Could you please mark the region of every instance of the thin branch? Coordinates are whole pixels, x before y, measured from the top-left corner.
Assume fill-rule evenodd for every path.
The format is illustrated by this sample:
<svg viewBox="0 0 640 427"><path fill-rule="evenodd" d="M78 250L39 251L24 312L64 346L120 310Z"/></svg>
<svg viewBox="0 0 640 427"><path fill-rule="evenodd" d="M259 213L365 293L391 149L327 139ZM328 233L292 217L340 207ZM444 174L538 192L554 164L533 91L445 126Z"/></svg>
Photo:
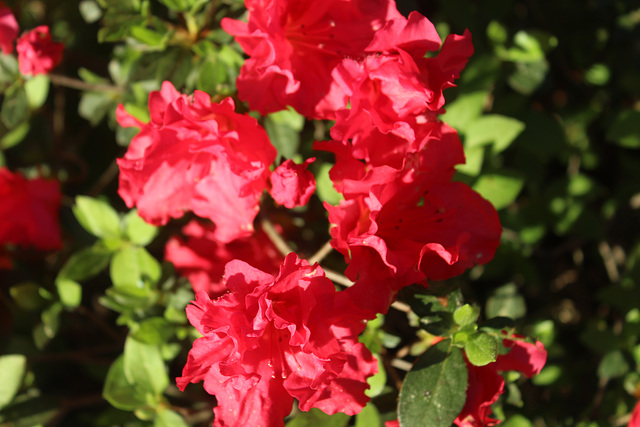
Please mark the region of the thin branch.
<svg viewBox="0 0 640 427"><path fill-rule="evenodd" d="M79 90L123 93L125 88L107 84L93 84L77 79L62 75L54 74L49 74L48 77L53 85L66 87Z"/></svg>
<svg viewBox="0 0 640 427"><path fill-rule="evenodd" d="M89 196L96 196L100 194L111 182L118 174L119 168L115 159L114 159L108 167L99 178L95 185L91 189L88 193Z"/></svg>
<svg viewBox="0 0 640 427"><path fill-rule="evenodd" d="M290 253L294 251L291 248L281 236L275 228L273 224L266 218L261 221L261 226L263 230L282 255L286 257Z"/></svg>
<svg viewBox="0 0 640 427"><path fill-rule="evenodd" d="M313 265L313 264L321 262L333 249L331 245L331 240L329 240L314 254L308 259L309 263Z"/></svg>

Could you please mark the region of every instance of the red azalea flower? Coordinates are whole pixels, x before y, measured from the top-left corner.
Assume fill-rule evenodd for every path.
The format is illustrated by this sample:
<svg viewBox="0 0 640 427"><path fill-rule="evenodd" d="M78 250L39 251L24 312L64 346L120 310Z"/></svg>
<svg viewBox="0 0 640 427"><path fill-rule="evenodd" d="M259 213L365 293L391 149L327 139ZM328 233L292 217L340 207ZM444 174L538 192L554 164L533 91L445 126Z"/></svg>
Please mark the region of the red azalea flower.
<svg viewBox="0 0 640 427"><path fill-rule="evenodd" d="M486 263L492 259L499 243L501 228L498 216L493 206L465 184L450 181L453 174L453 165L448 166L440 159L454 161L442 141L431 148L409 157L402 171L385 166L370 169L361 180L342 179L341 188L346 199L337 206L325 205L329 213L329 221L336 226L330 230L333 238L332 246L342 253L349 264L345 274L357 283L348 290L375 312L385 312L396 291L407 285L426 280L442 280L458 275L474 265Z"/></svg>
<svg viewBox="0 0 640 427"><path fill-rule="evenodd" d="M368 133L371 125L384 134L391 133L410 142L415 139L414 123L433 121L444 105L443 89L452 87L473 51L470 32L466 31L463 35L448 35L437 57L424 58L425 53L437 50L440 46L440 39L429 21L417 12L412 12L408 19L400 18L391 21L375 35L374 39L366 50L380 54L367 56L361 63L346 58L334 72L334 78L343 81L345 85L351 88L350 97L351 108L337 112L336 124L331 132L333 138L339 140L353 139Z"/></svg>
<svg viewBox="0 0 640 427"><path fill-rule="evenodd" d="M149 97L150 123L142 124L119 107L117 117L121 126L141 126L141 131L132 141L124 158L118 160L120 171L119 193L129 207L137 206L141 217L155 225L165 225L170 217L179 218L186 211L192 211L198 216L212 220L217 225L213 236L223 244L253 234L253 221L259 209L259 199L269 177L269 166L275 159L276 151L269 141L266 131L252 117L235 113L233 100L228 98L219 103L212 103L207 93L196 91L191 98L178 93L170 82L164 82L161 91L152 92Z"/></svg>
<svg viewBox="0 0 640 427"><path fill-rule="evenodd" d="M296 164L290 158L284 162L274 170L270 177L271 186L270 193L274 200L279 204L291 209L298 206L302 206L306 205L315 191L316 185L315 179L312 173L307 170L308 165L314 162L316 158L311 158L306 160L303 164Z"/></svg>
<svg viewBox="0 0 640 427"><path fill-rule="evenodd" d="M195 292L206 291L211 298L216 297L225 293L227 289L223 283L224 268L227 262L236 259L244 261L270 274L277 274L279 267L283 261L283 257L263 231L259 229L251 236L223 244L215 239L215 226L203 224L194 220L181 229L186 240L176 236L170 239L165 248L165 258L174 265L178 273L188 278Z"/></svg>
<svg viewBox="0 0 640 427"><path fill-rule="evenodd" d="M499 371L516 370L530 378L538 374L546 363L547 353L542 343L538 341L534 344L519 340L505 339L502 344L511 348L510 352L504 355L499 355L496 361L484 366L475 366L467 361L468 377L467 398L462 411L453 424L459 427L480 427L497 425L501 422L491 417L491 405L496 402L499 397L504 391L504 380Z"/></svg>
<svg viewBox="0 0 640 427"><path fill-rule="evenodd" d="M13 52L13 45L19 33L19 26L10 8L9 8L0 0L0 48L5 54L9 54Z"/></svg>
<svg viewBox="0 0 640 427"><path fill-rule="evenodd" d="M368 400L364 393L368 386L365 380L377 371L377 363L365 346L359 343L357 336L365 327L358 309L344 293L335 291L334 286L318 265L312 266L292 253L287 256L276 278L237 260L227 263L224 279L229 293L213 301L203 292L197 293L195 302L186 308L189 320L203 336L194 342L181 378L177 379L178 387L183 391L187 384L202 381L207 392L216 396L219 405L215 408L215 426L239 425L256 426L282 426L284 417L289 414L295 397L303 411L316 407L329 414L343 412L352 415L360 411Z"/></svg>
<svg viewBox="0 0 640 427"><path fill-rule="evenodd" d="M27 247L31 246L43 250L55 250L61 247L61 233L58 220L58 213L61 197L59 183L54 180L39 178L28 180L18 172L14 174L4 167L0 171L0 219L0 245L9 244Z"/></svg>
<svg viewBox="0 0 640 427"><path fill-rule="evenodd" d="M222 22L223 29L233 36L249 56L242 68L237 83L240 98L247 101L250 107L264 115L281 110L290 105L303 115L310 118L333 119L336 111L346 106L346 95L341 85L331 77L332 69L345 58L361 58L365 55L364 49L371 41L375 32L390 19L402 17L395 7L395 2L388 0L328 0L320 2L308 0L246 0L245 4L249 12L248 23L224 18Z"/></svg>
<svg viewBox="0 0 640 427"><path fill-rule="evenodd" d="M18 39L16 48L18 55L18 59L20 72L24 75L30 75L47 74L61 62L64 45L52 41L48 26L39 26L26 32Z"/></svg>

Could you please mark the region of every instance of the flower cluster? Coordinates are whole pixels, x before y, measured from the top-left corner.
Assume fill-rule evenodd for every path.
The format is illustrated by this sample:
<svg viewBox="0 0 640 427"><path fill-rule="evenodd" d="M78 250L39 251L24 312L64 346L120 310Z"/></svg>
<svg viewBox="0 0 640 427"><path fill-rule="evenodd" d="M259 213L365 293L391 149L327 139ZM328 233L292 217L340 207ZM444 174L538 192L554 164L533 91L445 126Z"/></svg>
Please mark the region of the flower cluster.
<svg viewBox="0 0 640 427"><path fill-rule="evenodd" d="M290 413L294 398L298 399L300 408L305 411L315 407L331 415L339 411L352 415L360 411L367 401L364 391L367 387L366 378L377 372L377 362L357 337L364 327L355 304L342 292L337 292L320 267L299 259L294 253L287 255L277 276L272 276L238 260L230 261L225 268L224 281L229 293L213 301L205 292L198 292L196 301L186 309L189 320L203 336L195 341L182 375L176 382L183 391L188 383L203 381L206 392L216 395L219 405L214 409L216 426L238 425L267 426L283 425L283 418Z"/></svg>
<svg viewBox="0 0 640 427"><path fill-rule="evenodd" d="M150 122L143 123L118 106L116 117L121 126L141 128L120 160L120 194L129 207L136 206L142 218L159 226L190 211L212 223L193 220L181 229L185 238L172 237L164 255L190 280L198 295L187 309L188 319L203 336L195 341L177 386L203 381L205 390L216 396L215 425L278 426L289 413L295 398L303 412L315 407L327 413L357 414L366 403L367 378L377 371L377 362L357 338L367 320L387 311L400 289L411 284L450 278L492 259L500 240L501 228L496 209L468 186L453 180L456 165L464 162L463 148L456 131L437 119L445 103L443 90L454 85L473 50L470 33L448 36L443 43L430 20L417 13L402 17L392 0L331 0L324 2L281 0L246 0L248 23L224 18L222 25L249 55L237 80L238 96L263 115L291 106L309 119L335 119L330 141L317 141L312 148L333 153L337 159L329 175L343 199L337 207L324 203L331 223L332 246L346 258L346 276L356 284L338 293L321 268L290 254L283 259L262 231L253 229L262 193L266 190L278 205L293 208L307 204L315 189L313 174L307 169L315 157L298 164L288 159L270 172L277 153L255 118L235 112L231 98L213 104L208 94L197 91L191 96L182 95L168 82L149 96ZM477 404L471 398L460 422L481 418L480 408L503 391L497 370L510 369L522 370L519 343L509 354L478 373L492 379L492 395ZM472 380L476 368L469 365Z"/></svg>
<svg viewBox="0 0 640 427"><path fill-rule="evenodd" d="M48 26L39 26L28 31L18 38L19 32L19 26L10 8L9 8L0 0L0 48L4 54L12 54L15 42L20 73L26 76L34 76L40 74L48 74L61 62L64 45L61 43L53 42Z"/></svg>

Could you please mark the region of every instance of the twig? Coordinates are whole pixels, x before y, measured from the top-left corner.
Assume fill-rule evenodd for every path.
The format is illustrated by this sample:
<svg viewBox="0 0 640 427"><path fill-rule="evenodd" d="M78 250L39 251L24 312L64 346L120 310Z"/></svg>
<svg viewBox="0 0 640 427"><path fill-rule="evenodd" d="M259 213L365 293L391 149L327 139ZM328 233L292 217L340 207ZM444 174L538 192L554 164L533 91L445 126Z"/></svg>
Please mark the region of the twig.
<svg viewBox="0 0 640 427"><path fill-rule="evenodd" d="M308 259L309 263L313 265L313 264L321 262L333 249L334 248L330 245L332 240L329 240L314 254Z"/></svg>
<svg viewBox="0 0 640 427"><path fill-rule="evenodd" d="M282 255L286 257L290 253L294 251L291 248L281 236L277 231L274 226L267 218L261 220L261 226L263 230Z"/></svg>
<svg viewBox="0 0 640 427"><path fill-rule="evenodd" d="M96 183L90 190L88 193L89 196L96 196L100 194L104 188L108 186L111 181L118 175L119 169L115 158L108 167L102 174L98 179Z"/></svg>
<svg viewBox="0 0 640 427"><path fill-rule="evenodd" d="M80 90L123 93L125 88L107 84L93 84L77 79L62 75L53 74L49 74L48 77L52 84L58 86L62 86L74 89Z"/></svg>

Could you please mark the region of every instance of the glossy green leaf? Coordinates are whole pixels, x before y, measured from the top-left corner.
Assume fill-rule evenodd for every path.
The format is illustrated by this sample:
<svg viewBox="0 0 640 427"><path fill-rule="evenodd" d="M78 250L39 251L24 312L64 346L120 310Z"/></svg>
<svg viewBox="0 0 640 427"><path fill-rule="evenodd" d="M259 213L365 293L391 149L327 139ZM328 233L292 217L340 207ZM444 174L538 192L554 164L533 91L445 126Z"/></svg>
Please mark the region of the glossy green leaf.
<svg viewBox="0 0 640 427"><path fill-rule="evenodd" d="M513 203L524 186L524 180L519 174L502 172L503 173L484 174L478 178L473 187L477 192L494 205L497 210L503 209Z"/></svg>
<svg viewBox="0 0 640 427"><path fill-rule="evenodd" d="M453 345L451 340L444 340L431 347L414 365L405 378L399 397L398 414L400 425L404 427L450 427L455 419L462 409L466 399L467 377L467 368L461 350Z"/></svg>
<svg viewBox="0 0 640 427"><path fill-rule="evenodd" d="M124 220L125 234L130 241L136 245L145 246L149 244L154 239L158 232L158 228L156 226L146 223L138 214L137 209L134 209L125 215Z"/></svg>
<svg viewBox="0 0 640 427"><path fill-rule="evenodd" d="M23 379L26 369L26 358L24 355L16 354L9 354L7 355L0 356L0 409L8 405L13 399L22 385Z"/></svg>
<svg viewBox="0 0 640 427"><path fill-rule="evenodd" d="M77 196L75 205L73 208L73 212L80 224L90 233L101 238L119 238L121 235L119 214L106 202L102 200L86 196Z"/></svg>
<svg viewBox="0 0 640 427"><path fill-rule="evenodd" d="M131 332L131 336L138 341L147 344L161 344L168 341L173 335L173 328L169 322L163 318L159 317L153 317L144 320L136 327Z"/></svg>
<svg viewBox="0 0 640 427"><path fill-rule="evenodd" d="M44 74L39 74L27 80L24 85L27 98L27 101L29 108L34 109L40 108L45 102L48 96L50 84L48 77Z"/></svg>
<svg viewBox="0 0 640 427"><path fill-rule="evenodd" d="M629 364L621 351L616 350L616 351L607 352L600 362L598 369L598 376L602 379L608 379L621 377L628 372L630 368Z"/></svg>
<svg viewBox="0 0 640 427"><path fill-rule="evenodd" d="M376 407L373 403L369 402L355 418L355 427L382 427L383 423L379 412Z"/></svg>
<svg viewBox="0 0 640 427"><path fill-rule="evenodd" d="M484 333L477 333L469 337L464 346L465 353L469 362L476 366L484 366L495 361L498 353L498 342L494 337Z"/></svg>
<svg viewBox="0 0 640 427"><path fill-rule="evenodd" d="M22 309L31 311L42 308L46 301L40 293L39 291L40 287L37 283L29 282L23 282L10 287L9 292L16 305Z"/></svg>
<svg viewBox="0 0 640 427"><path fill-rule="evenodd" d="M132 382L128 380L124 370L124 356L121 355L114 361L108 371L103 389L102 395L110 404L119 409L126 410L132 410L145 404L145 396L134 387Z"/></svg>
<svg viewBox="0 0 640 427"><path fill-rule="evenodd" d="M167 408L163 408L158 411L152 427L188 427L188 425L182 416L178 413L174 411Z"/></svg>
<svg viewBox="0 0 640 427"><path fill-rule="evenodd" d="M26 120L29 114L28 101L24 86L20 85L14 85L5 91L2 105L0 113L0 120L7 128L11 129L15 127L23 121Z"/></svg>
<svg viewBox="0 0 640 427"><path fill-rule="evenodd" d="M458 325L463 327L471 324L477 321L479 314L479 309L475 308L468 304L466 304L458 308L457 308L453 314L453 319Z"/></svg>
<svg viewBox="0 0 640 427"><path fill-rule="evenodd" d="M488 318L501 317L507 317L513 319L518 319L524 317L526 313L526 304L523 296L518 293L517 285L510 283L497 288L489 298L488 298L485 311Z"/></svg>
<svg viewBox="0 0 640 427"><path fill-rule="evenodd" d="M82 286L74 280L64 279L59 279L55 281L58 294L60 298L61 303L67 308L77 308L81 304L82 296Z"/></svg>
<svg viewBox="0 0 640 427"><path fill-rule="evenodd" d="M265 128L272 143L278 151L278 154L286 159L290 159L297 153L300 142L300 132L304 126L305 121L304 117L291 108L270 114L265 119Z"/></svg>
<svg viewBox="0 0 640 427"><path fill-rule="evenodd" d="M112 253L100 245L95 245L81 250L71 256L64 265L60 271L56 280L67 279L65 280L80 281L93 277L98 274L108 266Z"/></svg>
<svg viewBox="0 0 640 427"><path fill-rule="evenodd" d="M161 273L161 269L159 264L144 248L133 246L126 246L115 254L111 263L110 270L111 279L115 287L125 291L133 295L143 296L149 293L151 283L155 284L160 277Z"/></svg>
<svg viewBox="0 0 640 427"><path fill-rule="evenodd" d="M345 427L348 423L350 418L348 415L339 412L333 415L328 415L316 408L312 408L309 412L300 412L290 421L286 423L286 427Z"/></svg>
<svg viewBox="0 0 640 427"><path fill-rule="evenodd" d="M147 344L138 341L132 337L128 337L125 343L124 352L124 372L127 380L138 389L153 396L160 396L169 384L169 380L159 346Z"/></svg>
<svg viewBox="0 0 640 427"><path fill-rule="evenodd" d="M495 154L503 151L511 145L511 144L525 128L524 123L514 118L493 114L495 115L485 115L475 120L468 125L465 135L465 148L473 148L481 145L492 144L492 149Z"/></svg>

